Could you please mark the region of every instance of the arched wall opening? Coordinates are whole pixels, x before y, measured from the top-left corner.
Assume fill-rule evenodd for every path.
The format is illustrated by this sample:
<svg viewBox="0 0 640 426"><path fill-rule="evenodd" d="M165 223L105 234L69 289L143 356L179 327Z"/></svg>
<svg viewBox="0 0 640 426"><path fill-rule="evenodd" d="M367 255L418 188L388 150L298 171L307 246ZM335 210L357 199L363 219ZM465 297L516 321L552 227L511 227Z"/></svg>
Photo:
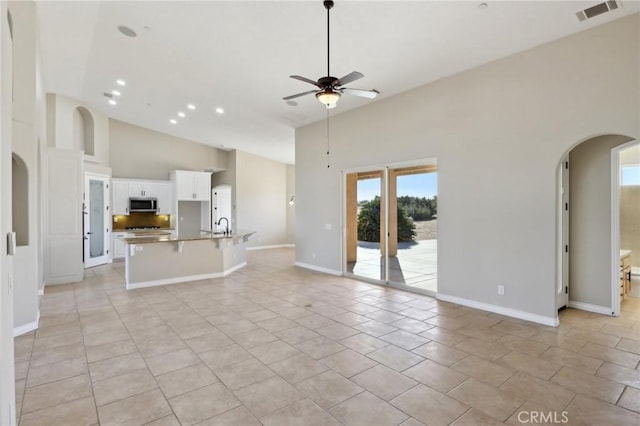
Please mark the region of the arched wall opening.
<svg viewBox="0 0 640 426"><path fill-rule="evenodd" d="M16 242L18 246L24 246L29 245L29 209L28 172L26 164L15 152L12 156L12 218L13 230L16 234Z"/></svg>
<svg viewBox="0 0 640 426"><path fill-rule="evenodd" d="M89 110L83 107L78 107L74 110L73 117L73 130L74 146L84 151L85 155L94 156L95 154L95 141L94 122L93 117Z"/></svg>
<svg viewBox="0 0 640 426"><path fill-rule="evenodd" d="M558 165L558 218L557 225L558 257L557 290L558 308L562 307L564 298L566 306L607 315L619 315L618 299L615 293L618 279L616 272L619 268L619 263L616 259L619 244L618 207L614 205L617 198L619 165L612 159L617 157L618 147L633 141L632 137L616 134L605 134L587 138L578 142L565 152Z"/></svg>

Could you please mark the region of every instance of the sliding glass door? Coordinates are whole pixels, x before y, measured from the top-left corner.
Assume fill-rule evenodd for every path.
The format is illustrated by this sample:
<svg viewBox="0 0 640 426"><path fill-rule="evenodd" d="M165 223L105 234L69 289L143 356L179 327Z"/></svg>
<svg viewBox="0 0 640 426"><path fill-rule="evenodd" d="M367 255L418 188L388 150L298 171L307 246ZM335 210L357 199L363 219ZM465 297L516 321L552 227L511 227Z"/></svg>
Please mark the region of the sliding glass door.
<svg viewBox="0 0 640 426"><path fill-rule="evenodd" d="M345 173L345 270L348 275L430 294L437 292L437 167L434 160L422 164L398 166L390 166L374 170Z"/></svg>

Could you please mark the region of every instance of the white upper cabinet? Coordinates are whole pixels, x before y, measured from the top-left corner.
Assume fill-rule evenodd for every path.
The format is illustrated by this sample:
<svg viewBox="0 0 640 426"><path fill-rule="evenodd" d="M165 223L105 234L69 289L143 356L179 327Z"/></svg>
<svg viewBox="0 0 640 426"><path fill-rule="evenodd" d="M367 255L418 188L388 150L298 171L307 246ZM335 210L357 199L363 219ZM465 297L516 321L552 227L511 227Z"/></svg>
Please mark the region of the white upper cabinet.
<svg viewBox="0 0 640 426"><path fill-rule="evenodd" d="M129 183L125 181L120 180L112 179L112 215L129 215Z"/></svg>
<svg viewBox="0 0 640 426"><path fill-rule="evenodd" d="M209 172L186 171L176 170L171 173L171 178L175 183L177 201L210 201L211 179L211 173Z"/></svg>
<svg viewBox="0 0 640 426"><path fill-rule="evenodd" d="M129 198L141 197L156 198L158 207L157 214L169 215L174 213L174 207L175 205L172 192L172 183L168 181L145 181L129 179L112 179L112 203L114 215L129 215Z"/></svg>
<svg viewBox="0 0 640 426"><path fill-rule="evenodd" d="M172 187L171 183L158 183L154 184L153 192L155 197L157 198L157 202L158 214L167 215L174 213L174 203L172 195Z"/></svg>
<svg viewBox="0 0 640 426"><path fill-rule="evenodd" d="M166 183L149 182L137 181L131 181L129 184L129 197L158 197L161 186Z"/></svg>

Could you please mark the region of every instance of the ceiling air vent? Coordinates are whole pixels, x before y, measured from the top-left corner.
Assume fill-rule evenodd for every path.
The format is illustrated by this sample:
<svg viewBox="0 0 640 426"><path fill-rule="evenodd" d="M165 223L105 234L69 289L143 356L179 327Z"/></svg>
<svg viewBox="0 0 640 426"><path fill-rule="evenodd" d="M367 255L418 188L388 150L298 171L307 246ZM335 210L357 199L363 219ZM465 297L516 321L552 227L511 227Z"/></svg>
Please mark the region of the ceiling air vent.
<svg viewBox="0 0 640 426"><path fill-rule="evenodd" d="M604 2L580 11L576 13L579 21L583 21L613 10L617 9L622 7L621 0L609 0Z"/></svg>

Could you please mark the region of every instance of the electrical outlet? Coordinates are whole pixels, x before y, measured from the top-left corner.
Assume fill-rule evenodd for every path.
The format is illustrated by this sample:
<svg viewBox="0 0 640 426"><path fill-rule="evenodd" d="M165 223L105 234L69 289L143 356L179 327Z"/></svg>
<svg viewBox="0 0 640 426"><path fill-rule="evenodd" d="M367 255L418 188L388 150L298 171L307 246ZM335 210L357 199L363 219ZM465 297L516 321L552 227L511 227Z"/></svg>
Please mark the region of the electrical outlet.
<svg viewBox="0 0 640 426"><path fill-rule="evenodd" d="M503 285L499 285L498 288L498 295L504 295L505 293L505 289Z"/></svg>
<svg viewBox="0 0 640 426"><path fill-rule="evenodd" d="M314 253L316 252L312 253L312 259L316 259L316 253Z"/></svg>

